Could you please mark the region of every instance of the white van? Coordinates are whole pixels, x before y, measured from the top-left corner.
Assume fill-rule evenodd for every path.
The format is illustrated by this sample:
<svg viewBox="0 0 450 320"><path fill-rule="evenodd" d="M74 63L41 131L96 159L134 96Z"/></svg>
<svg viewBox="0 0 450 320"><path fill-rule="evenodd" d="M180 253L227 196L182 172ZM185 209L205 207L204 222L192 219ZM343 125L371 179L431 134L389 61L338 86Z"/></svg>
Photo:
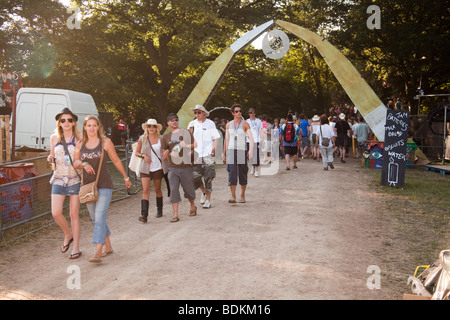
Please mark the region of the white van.
<svg viewBox="0 0 450 320"><path fill-rule="evenodd" d="M38 149L50 149L50 137L54 133L56 125L55 116L63 110L67 106L72 112L78 116L78 127L81 133L84 119L87 115L93 114L98 116L98 111L91 95L74 91L61 89L37 88L20 88L17 94L15 146L18 148L25 146Z"/></svg>

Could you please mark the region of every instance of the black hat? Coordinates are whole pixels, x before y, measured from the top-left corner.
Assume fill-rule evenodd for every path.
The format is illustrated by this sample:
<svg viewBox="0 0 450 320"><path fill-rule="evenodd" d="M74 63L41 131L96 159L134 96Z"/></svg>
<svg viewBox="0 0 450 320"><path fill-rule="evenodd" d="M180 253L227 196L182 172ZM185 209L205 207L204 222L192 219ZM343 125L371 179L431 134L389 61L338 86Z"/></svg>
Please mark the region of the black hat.
<svg viewBox="0 0 450 320"><path fill-rule="evenodd" d="M61 113L60 113L55 116L55 120L60 120L58 119L62 116L60 115L66 114L70 114L76 122L77 120L78 122L78 116L72 113L72 111L68 108L67 107L63 109Z"/></svg>

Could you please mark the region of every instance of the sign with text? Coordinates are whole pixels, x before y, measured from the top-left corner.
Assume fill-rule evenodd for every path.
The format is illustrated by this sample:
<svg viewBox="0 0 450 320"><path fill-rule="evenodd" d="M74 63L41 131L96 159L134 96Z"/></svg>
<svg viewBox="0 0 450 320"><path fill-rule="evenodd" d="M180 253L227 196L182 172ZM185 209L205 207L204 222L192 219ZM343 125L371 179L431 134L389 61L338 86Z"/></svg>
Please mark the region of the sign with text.
<svg viewBox="0 0 450 320"><path fill-rule="evenodd" d="M392 110L388 109L386 119L383 157L382 178L381 185L385 185L399 187L404 187L404 181L406 165L408 132L409 122L409 111Z"/></svg>

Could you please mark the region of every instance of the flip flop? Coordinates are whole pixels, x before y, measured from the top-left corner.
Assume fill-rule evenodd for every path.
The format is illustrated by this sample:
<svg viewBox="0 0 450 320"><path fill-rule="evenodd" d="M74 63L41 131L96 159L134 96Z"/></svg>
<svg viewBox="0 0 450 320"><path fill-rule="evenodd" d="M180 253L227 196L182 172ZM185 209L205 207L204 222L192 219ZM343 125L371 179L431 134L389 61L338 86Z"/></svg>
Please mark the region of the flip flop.
<svg viewBox="0 0 450 320"><path fill-rule="evenodd" d="M82 253L83 252L78 252L74 253L70 254L69 260L70 259L76 259L80 257Z"/></svg>
<svg viewBox="0 0 450 320"><path fill-rule="evenodd" d="M246 202L244 198L243 200L242 198L238 200L238 203L245 203Z"/></svg>
<svg viewBox="0 0 450 320"><path fill-rule="evenodd" d="M100 260L102 259L93 257L89 259L89 262L94 263L99 263L102 261Z"/></svg>
<svg viewBox="0 0 450 320"><path fill-rule="evenodd" d="M189 216L196 216L197 212L197 208L195 205L195 209L190 211Z"/></svg>
<svg viewBox="0 0 450 320"><path fill-rule="evenodd" d="M62 254L63 253L67 252L69 248L71 243L73 242L73 239L74 238L70 239L67 245L64 245L64 243L61 249Z"/></svg>
<svg viewBox="0 0 450 320"><path fill-rule="evenodd" d="M228 203L236 203L236 200L235 199L232 199L228 200Z"/></svg>
<svg viewBox="0 0 450 320"><path fill-rule="evenodd" d="M178 222L179 220L179 218L177 217L175 217L171 219L170 222Z"/></svg>
<svg viewBox="0 0 450 320"><path fill-rule="evenodd" d="M110 251L102 252L101 255L101 257L105 257L111 254L113 254L114 251L112 250Z"/></svg>

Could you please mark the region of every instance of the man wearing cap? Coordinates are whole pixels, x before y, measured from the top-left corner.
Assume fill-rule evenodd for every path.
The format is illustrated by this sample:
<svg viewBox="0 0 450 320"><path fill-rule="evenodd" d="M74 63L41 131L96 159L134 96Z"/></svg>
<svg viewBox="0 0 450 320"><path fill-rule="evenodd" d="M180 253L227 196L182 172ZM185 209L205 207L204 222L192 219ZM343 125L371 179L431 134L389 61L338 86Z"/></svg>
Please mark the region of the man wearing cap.
<svg viewBox="0 0 450 320"><path fill-rule="evenodd" d="M178 207L181 198L179 189L180 183L183 189L185 198L189 199L190 205L190 211L189 216L195 216L197 212L195 204L195 192L193 180L193 151L195 144L192 133L188 130L183 128L179 128L179 120L177 115L172 113L167 118L170 131L163 136L161 143L163 152L162 156L164 160L169 159L168 175L170 190L170 202L172 203L173 215L171 222L179 222Z"/></svg>
<svg viewBox="0 0 450 320"><path fill-rule="evenodd" d="M345 119L346 117L344 113L339 114L339 119L336 123L334 129L335 133L337 137L336 141L336 145L339 149L340 153L341 161L343 163L347 162L344 159L346 155L346 151L348 146L349 139L348 138L348 134L351 133L351 128L349 124Z"/></svg>
<svg viewBox="0 0 450 320"><path fill-rule="evenodd" d="M220 135L216 128L215 123L205 117L209 116L209 112L201 105L196 105L192 110L194 111L196 118L188 124L188 128L193 135L196 144L195 151L198 157L195 161L193 174L195 191L200 187L202 193L200 202L205 210L211 207L212 180L216 177L214 162L215 152Z"/></svg>

